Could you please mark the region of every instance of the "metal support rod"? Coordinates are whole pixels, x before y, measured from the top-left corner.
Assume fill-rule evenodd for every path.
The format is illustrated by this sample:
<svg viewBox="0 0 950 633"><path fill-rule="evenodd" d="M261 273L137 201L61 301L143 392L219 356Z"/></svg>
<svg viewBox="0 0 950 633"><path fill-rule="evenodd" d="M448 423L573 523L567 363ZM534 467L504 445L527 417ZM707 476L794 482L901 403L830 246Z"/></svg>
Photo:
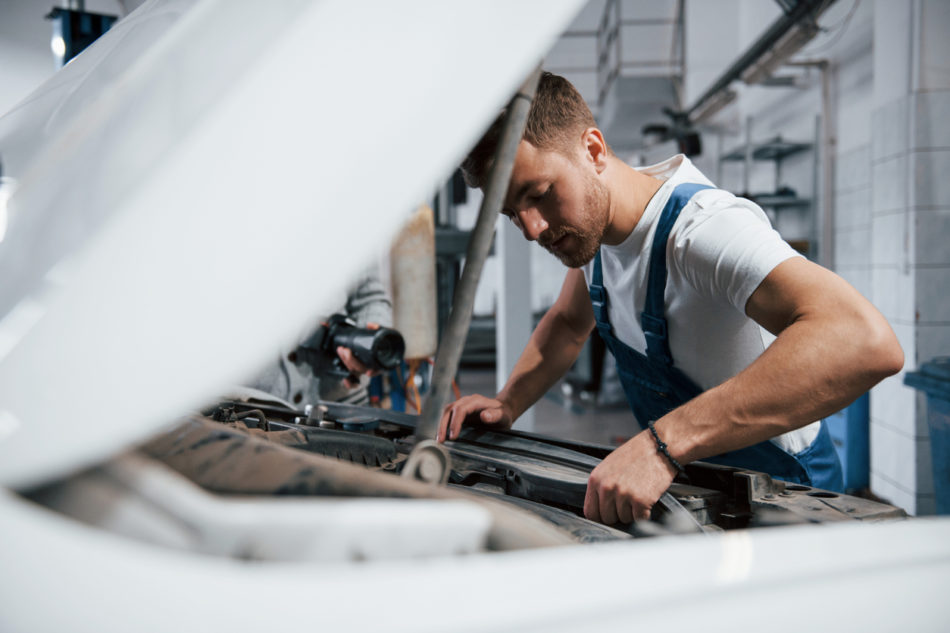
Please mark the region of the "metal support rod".
<svg viewBox="0 0 950 633"><path fill-rule="evenodd" d="M816 134L820 149L819 154L820 178L816 175L816 190L814 196L816 203L820 197L819 213L814 222L813 232L818 241L817 258L818 263L825 267L833 270L835 265L834 239L835 221L835 203L834 188L837 136L835 121L836 95L835 90L834 65L827 59L792 61L785 65L791 66L818 69L820 74L821 92L821 113L818 121Z"/></svg>
<svg viewBox="0 0 950 633"><path fill-rule="evenodd" d="M541 71L539 66L531 74L511 101L494 158L479 215L471 235L466 255L465 266L455 293L452 310L438 349L429 393L424 403L416 433L418 439L435 439L442 410L449 399L452 381L457 371L465 339L470 326L475 295L483 266L490 250L496 219L501 209L508 188L516 153L524 132L530 106L535 94Z"/></svg>
<svg viewBox="0 0 950 633"><path fill-rule="evenodd" d="M751 179L751 173L753 166L753 161L752 154L753 154L751 129L753 120L752 116L747 116L745 130L745 149L743 180L743 189L744 195L749 195Z"/></svg>
<svg viewBox="0 0 950 633"><path fill-rule="evenodd" d="M836 219L834 187L837 145L836 113L837 104L835 89L835 67L827 61L820 66L822 90L822 109L821 122L822 144L821 154L822 176L822 205L819 259L819 263L828 268L833 270L835 266L834 234Z"/></svg>

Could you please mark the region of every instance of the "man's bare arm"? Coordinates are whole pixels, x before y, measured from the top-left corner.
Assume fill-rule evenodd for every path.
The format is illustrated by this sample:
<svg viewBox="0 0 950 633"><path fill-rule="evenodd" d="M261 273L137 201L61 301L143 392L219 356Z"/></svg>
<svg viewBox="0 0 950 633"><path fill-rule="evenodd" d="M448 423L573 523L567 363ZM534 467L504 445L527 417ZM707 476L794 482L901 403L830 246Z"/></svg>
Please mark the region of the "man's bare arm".
<svg viewBox="0 0 950 633"><path fill-rule="evenodd" d="M505 386L494 399L479 395L468 396L446 406L440 421L438 440L457 438L463 423L477 421L509 428L520 415L547 392L575 361L594 326L594 318L586 283L582 271L572 268L567 274L558 298L541 320L516 364Z"/></svg>
<svg viewBox="0 0 950 633"><path fill-rule="evenodd" d="M676 457L686 462L750 445L798 428L840 410L884 378L899 371L903 365L903 352L891 327L877 309L846 282L832 272L799 257L782 263L768 275L746 304L747 315L778 337L746 370L666 416L656 427Z"/></svg>
<svg viewBox="0 0 950 633"><path fill-rule="evenodd" d="M778 337L758 359L733 378L700 395L657 421L655 427L674 458L683 464L754 444L803 426L843 408L882 379L899 371L903 364L903 351L885 318L852 287L834 273L798 257L778 265L747 301L746 314ZM649 516L650 509L674 478L674 469L659 452L649 431L643 431L609 455L591 474L585 504L586 517L608 523L625 522Z"/></svg>
<svg viewBox="0 0 950 633"><path fill-rule="evenodd" d="M507 403L516 418L547 392L566 372L577 358L584 344L594 327L594 318L587 286L582 272L575 268L568 272L558 298L539 323L513 370L511 376L497 398Z"/></svg>

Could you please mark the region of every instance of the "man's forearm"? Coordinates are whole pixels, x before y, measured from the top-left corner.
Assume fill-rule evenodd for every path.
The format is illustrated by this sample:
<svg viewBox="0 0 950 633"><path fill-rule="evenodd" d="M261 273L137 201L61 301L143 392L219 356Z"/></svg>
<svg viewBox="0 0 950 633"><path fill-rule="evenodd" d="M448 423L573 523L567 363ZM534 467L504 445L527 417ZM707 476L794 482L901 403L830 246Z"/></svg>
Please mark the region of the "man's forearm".
<svg viewBox="0 0 950 633"><path fill-rule="evenodd" d="M509 378L497 397L501 401L509 408L513 420L518 417L545 394L566 372L577 358L589 333L577 332L565 318L551 310L544 316L532 335L527 346L519 358Z"/></svg>
<svg viewBox="0 0 950 633"><path fill-rule="evenodd" d="M840 410L885 377L899 370L902 357L895 338L886 323L836 318L804 318L788 326L762 355L744 371L675 410L658 422L657 429L675 457L685 463L754 444L798 428Z"/></svg>

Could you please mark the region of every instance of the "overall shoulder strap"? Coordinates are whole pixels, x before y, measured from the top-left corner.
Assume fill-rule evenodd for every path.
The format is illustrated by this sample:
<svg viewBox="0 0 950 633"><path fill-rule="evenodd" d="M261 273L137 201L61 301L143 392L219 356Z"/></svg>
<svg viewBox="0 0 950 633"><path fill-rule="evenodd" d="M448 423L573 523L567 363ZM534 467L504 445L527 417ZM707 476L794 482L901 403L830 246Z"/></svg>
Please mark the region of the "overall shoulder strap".
<svg viewBox="0 0 950 633"><path fill-rule="evenodd" d="M603 286L601 254L599 250L595 255L589 291L597 327L603 333L609 333L610 327L607 311L607 297L605 289Z"/></svg>
<svg viewBox="0 0 950 633"><path fill-rule="evenodd" d="M672 365L673 361L669 347L667 324L664 307L664 299L667 277L667 264L666 255L669 236L681 210L697 191L713 188L707 185L692 183L684 183L675 187L661 214L654 237L651 252L645 307L641 315L641 326L645 335L647 346L647 356L651 359L662 363L667 366Z"/></svg>

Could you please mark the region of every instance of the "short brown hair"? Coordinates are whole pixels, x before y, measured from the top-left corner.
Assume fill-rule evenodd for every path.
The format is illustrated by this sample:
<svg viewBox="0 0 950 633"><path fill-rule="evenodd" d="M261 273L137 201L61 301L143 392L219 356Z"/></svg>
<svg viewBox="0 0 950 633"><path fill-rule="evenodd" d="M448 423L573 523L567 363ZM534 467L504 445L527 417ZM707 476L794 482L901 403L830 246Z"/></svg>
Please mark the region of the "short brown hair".
<svg viewBox="0 0 950 633"><path fill-rule="evenodd" d="M538 149L567 152L584 129L597 126L593 116L583 98L573 85L564 78L549 72L542 72L536 94L530 108L523 139ZM501 133L507 111L506 107L462 163L461 167L466 183L472 187L484 187Z"/></svg>

